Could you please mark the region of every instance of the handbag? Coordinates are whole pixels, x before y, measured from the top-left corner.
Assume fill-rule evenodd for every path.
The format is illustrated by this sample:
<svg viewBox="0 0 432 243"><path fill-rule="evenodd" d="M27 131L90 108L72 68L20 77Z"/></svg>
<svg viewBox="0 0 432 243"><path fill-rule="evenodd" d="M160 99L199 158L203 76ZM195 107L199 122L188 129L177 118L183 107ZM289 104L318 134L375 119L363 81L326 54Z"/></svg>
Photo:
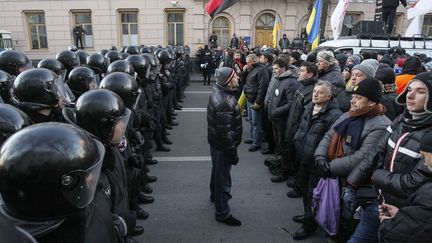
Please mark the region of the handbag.
<svg viewBox="0 0 432 243"><path fill-rule="evenodd" d="M340 201L339 182L338 178L321 178L316 187L313 191L312 204L312 210L315 219L318 225L331 236L336 235L338 231L340 219Z"/></svg>
<svg viewBox="0 0 432 243"><path fill-rule="evenodd" d="M372 202L378 198L378 194L373 185L364 185L357 188L356 195L358 205L363 206L367 206L372 203Z"/></svg>

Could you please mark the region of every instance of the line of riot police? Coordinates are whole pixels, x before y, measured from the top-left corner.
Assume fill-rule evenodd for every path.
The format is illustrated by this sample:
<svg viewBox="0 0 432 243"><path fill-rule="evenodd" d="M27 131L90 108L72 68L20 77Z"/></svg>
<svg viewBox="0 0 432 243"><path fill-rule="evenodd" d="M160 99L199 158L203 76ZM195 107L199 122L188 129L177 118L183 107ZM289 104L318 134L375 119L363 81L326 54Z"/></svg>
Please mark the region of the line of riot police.
<svg viewBox="0 0 432 243"><path fill-rule="evenodd" d="M125 47L121 52L114 47L89 54L72 46L67 50L58 53L55 58L42 59L34 69L31 62L23 53L16 51L4 51L0 53L0 143L2 147L0 153L0 234L5 242L35 242L46 243L69 242L73 243L82 242L100 243L137 242L133 237L144 233L144 228L137 225L137 219L147 219L150 215L139 205L153 203L151 183L158 179L154 176L149 175L149 165L157 164L151 153L152 149L159 151L170 151L169 130L178 125L175 110L180 110L184 97L184 92L189 80L190 61L188 47Z"/></svg>

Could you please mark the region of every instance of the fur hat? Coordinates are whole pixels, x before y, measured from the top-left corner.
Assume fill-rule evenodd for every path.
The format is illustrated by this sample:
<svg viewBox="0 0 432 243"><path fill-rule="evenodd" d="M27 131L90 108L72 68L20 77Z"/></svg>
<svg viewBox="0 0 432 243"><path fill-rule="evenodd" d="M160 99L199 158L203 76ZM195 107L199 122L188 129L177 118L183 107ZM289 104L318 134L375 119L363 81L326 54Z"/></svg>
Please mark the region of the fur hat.
<svg viewBox="0 0 432 243"><path fill-rule="evenodd" d="M234 69L227 67L222 67L215 70L215 74L216 84L221 87L225 87L233 77L234 77L235 73Z"/></svg>
<svg viewBox="0 0 432 243"><path fill-rule="evenodd" d="M432 113L432 99L429 98L431 96L432 88L432 72L424 72L417 74L407 85L403 92L396 97L396 103L400 105L405 105L406 103L406 96L408 92L408 88L410 84L411 83L415 81L420 81L424 83L427 88L428 96L428 98L426 101L424 108L425 111L428 112Z"/></svg>

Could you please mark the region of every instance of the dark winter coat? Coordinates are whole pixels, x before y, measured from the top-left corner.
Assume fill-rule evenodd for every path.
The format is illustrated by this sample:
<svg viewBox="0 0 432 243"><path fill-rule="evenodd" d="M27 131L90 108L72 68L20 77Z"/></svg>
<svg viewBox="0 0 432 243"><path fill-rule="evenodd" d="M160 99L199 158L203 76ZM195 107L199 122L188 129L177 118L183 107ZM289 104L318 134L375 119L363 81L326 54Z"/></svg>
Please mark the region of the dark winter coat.
<svg viewBox="0 0 432 243"><path fill-rule="evenodd" d="M401 2L403 6L406 6L407 5L406 0L383 0L382 3L382 7L385 8L397 8L399 6L399 2Z"/></svg>
<svg viewBox="0 0 432 243"><path fill-rule="evenodd" d="M317 79L313 78L305 80L297 82L299 83L298 88L294 94L293 100L286 123L285 141L292 141L293 138L300 123L303 112L306 106L310 103L312 99L312 95L315 83Z"/></svg>
<svg viewBox="0 0 432 243"><path fill-rule="evenodd" d="M260 63L254 64L252 69L248 70L246 78L246 82L244 88L244 92L249 102L253 103L257 103L263 105L268 86L269 80L270 80L269 75L264 64Z"/></svg>
<svg viewBox="0 0 432 243"><path fill-rule="evenodd" d="M272 121L284 121L287 117L289 112L292 105L294 94L298 87L299 83L297 80L297 74L292 72L293 71L289 70L280 75L279 77L275 77L276 80L278 80L275 84L274 91L270 97L269 104L267 108L269 120Z"/></svg>
<svg viewBox="0 0 432 243"><path fill-rule="evenodd" d="M318 80L321 80L330 82L335 87L336 91L335 93L337 94L345 88L345 81L341 73L341 69L340 69L339 65L334 64L327 69L328 70L322 71L318 74Z"/></svg>
<svg viewBox="0 0 432 243"><path fill-rule="evenodd" d="M242 138L242 121L239 107L235 98L236 92L224 90L223 88L216 87L213 94L210 96L207 108L208 136L208 141L211 147L222 151L235 150L240 143Z"/></svg>
<svg viewBox="0 0 432 243"><path fill-rule="evenodd" d="M367 158L371 159L369 155L376 153L376 142L385 135L386 129L391 123L389 119L384 115L379 115L374 117L366 118L364 122L364 126L361 135L361 147L355 151L350 147L345 144L343 145L344 157L338 158L330 161L330 170L332 175L347 178L351 172L359 163L363 163ZM331 140L335 132L333 127L349 117L348 113L344 113L333 125L331 129L327 132L317 148L315 154L315 160L328 160L328 151Z"/></svg>
<svg viewBox="0 0 432 243"><path fill-rule="evenodd" d="M419 172L424 166L424 161L420 153L420 143L425 135L432 131L432 115L427 116L416 120L411 120L410 115L406 112L403 119L396 119L393 123L387 130L387 134L384 141L380 141L378 146L381 152L379 158L379 169L374 172L372 176L372 181L377 189L381 189L381 193L384 197L386 203L399 207L406 205L405 199L421 186L428 180ZM368 171L371 165L364 164L360 171ZM398 151L394 151L396 146L398 146ZM371 176L366 174L363 177Z"/></svg>
<svg viewBox="0 0 432 243"><path fill-rule="evenodd" d="M401 207L395 217L383 221L379 228L379 239L381 243L394 243L411 242L422 243L431 242L432 236L432 183L429 182L424 185L408 198L408 206Z"/></svg>
<svg viewBox="0 0 432 243"><path fill-rule="evenodd" d="M230 42L230 47L233 48L238 49L239 47L239 41L237 37L233 37Z"/></svg>
<svg viewBox="0 0 432 243"><path fill-rule="evenodd" d="M314 115L312 115L314 104L311 102L306 106L300 121L300 124L295 134L294 139L295 150L298 155L298 160L301 164L310 166L314 164L314 154L317 147L319 143L322 139L325 134L330 128L334 122L338 119L343 112L339 108L336 99L331 99L322 107L321 111Z"/></svg>
<svg viewBox="0 0 432 243"><path fill-rule="evenodd" d="M279 45L280 49L288 49L289 47L289 39L287 38L281 38L279 41Z"/></svg>

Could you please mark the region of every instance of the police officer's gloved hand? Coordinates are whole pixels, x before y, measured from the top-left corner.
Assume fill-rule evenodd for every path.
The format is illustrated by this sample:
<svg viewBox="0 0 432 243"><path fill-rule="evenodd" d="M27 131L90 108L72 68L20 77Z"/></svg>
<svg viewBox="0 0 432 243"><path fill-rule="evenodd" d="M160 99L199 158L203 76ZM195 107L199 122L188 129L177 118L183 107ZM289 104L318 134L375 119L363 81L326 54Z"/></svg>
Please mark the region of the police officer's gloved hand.
<svg viewBox="0 0 432 243"><path fill-rule="evenodd" d="M352 219L356 209L357 209L358 205L358 204L356 196L356 191L354 188L350 187L346 187L342 188L342 204L343 202L341 213L342 218L348 221Z"/></svg>
<svg viewBox="0 0 432 243"><path fill-rule="evenodd" d="M333 176L330 169L330 162L327 160L323 159L319 159L315 161L315 165L319 171L320 175L324 178L328 178L333 177Z"/></svg>
<svg viewBox="0 0 432 243"><path fill-rule="evenodd" d="M140 169L142 167L143 161L144 160L142 155L137 153L132 153L134 154L131 154L127 162L128 162L129 165L136 168Z"/></svg>

